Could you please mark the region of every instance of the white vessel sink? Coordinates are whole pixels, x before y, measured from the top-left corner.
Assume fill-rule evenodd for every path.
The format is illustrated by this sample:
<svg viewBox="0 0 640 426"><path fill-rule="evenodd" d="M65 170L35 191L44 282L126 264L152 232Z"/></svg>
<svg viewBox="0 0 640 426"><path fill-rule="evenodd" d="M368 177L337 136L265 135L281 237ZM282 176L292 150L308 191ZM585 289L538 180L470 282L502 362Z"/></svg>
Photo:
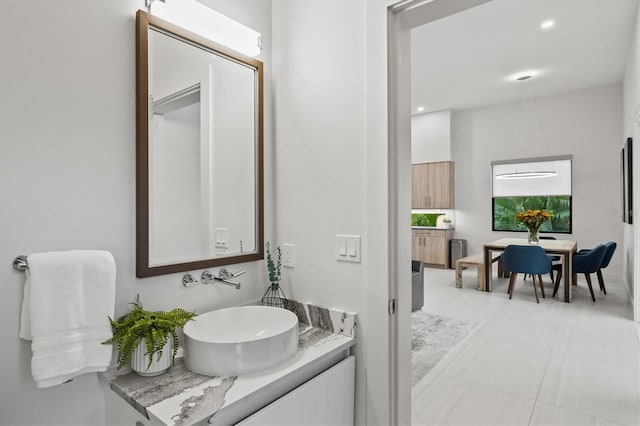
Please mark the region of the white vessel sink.
<svg viewBox="0 0 640 426"><path fill-rule="evenodd" d="M285 309L265 306L241 306L211 311L197 316L184 326L185 344L184 364L188 369L200 374L214 376L232 376L252 373L266 369L288 360L296 354L298 347L298 320L295 314Z"/></svg>

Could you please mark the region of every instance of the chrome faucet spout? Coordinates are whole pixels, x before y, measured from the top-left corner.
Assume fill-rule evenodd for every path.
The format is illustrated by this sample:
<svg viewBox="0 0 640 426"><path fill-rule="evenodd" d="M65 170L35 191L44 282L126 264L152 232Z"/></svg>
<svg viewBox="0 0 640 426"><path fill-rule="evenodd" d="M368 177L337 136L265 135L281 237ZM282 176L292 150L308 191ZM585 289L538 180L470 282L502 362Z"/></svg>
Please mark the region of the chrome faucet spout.
<svg viewBox="0 0 640 426"><path fill-rule="evenodd" d="M224 278L214 277L214 281L215 280L218 282L228 285L233 286L238 290L241 288L241 283L236 281L231 280Z"/></svg>
<svg viewBox="0 0 640 426"><path fill-rule="evenodd" d="M227 285L233 286L237 289L241 289L241 284L242 283L229 279L242 274L246 272L244 269L234 274L230 272L223 268L220 271L218 276L216 276L207 271L204 271L201 276L201 282L204 284L209 284L215 281Z"/></svg>

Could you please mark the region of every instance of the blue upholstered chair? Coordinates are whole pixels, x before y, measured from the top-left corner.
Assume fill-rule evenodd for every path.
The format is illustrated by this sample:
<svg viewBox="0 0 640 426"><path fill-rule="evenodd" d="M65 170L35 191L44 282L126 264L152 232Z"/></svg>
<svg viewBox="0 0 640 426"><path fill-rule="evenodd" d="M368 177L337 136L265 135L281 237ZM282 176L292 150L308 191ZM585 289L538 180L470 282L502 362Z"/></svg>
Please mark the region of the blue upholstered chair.
<svg viewBox="0 0 640 426"><path fill-rule="evenodd" d="M601 244L593 249L576 253L573 257L572 270L574 274L584 273L593 302L596 301L592 286L590 274L598 272L601 268L604 259L607 252L607 245ZM562 275L562 270L560 270L556 276L556 283L555 281L553 296L556 295Z"/></svg>
<svg viewBox="0 0 640 426"><path fill-rule="evenodd" d="M611 260L616 249L617 245L614 241L610 241L604 245L608 248L607 249L601 265L597 272L597 276L598 278L600 289L605 295L607 294L605 285L602 273L602 269L606 268L609 264ZM583 249L578 252L578 254L584 254L591 251L593 249Z"/></svg>
<svg viewBox="0 0 640 426"><path fill-rule="evenodd" d="M607 294L605 285L602 273L602 269L605 269L609 264L612 258L617 246L615 242L611 241L605 244L607 250L604 257L601 265L597 272L597 275L601 291L603 291L605 295Z"/></svg>
<svg viewBox="0 0 640 426"><path fill-rule="evenodd" d="M529 246L509 245L505 249L501 257L505 269L511 272L508 290L510 299L512 298L513 290L518 273L531 274L533 281L533 285L537 303L539 303L538 294L536 284L536 277L537 277L542 297L545 297L541 276L543 274L549 273L551 269L552 258L548 255L545 252L541 247L533 245Z"/></svg>
<svg viewBox="0 0 640 426"><path fill-rule="evenodd" d="M551 280L552 283L554 283L554 276L553 272L554 270L554 266L556 266L555 271L556 270L557 270L559 266L557 266L559 264L552 264L552 267L549 273ZM552 236L544 236L540 235L538 239L545 240L556 240L556 237ZM560 257L558 256L553 255L552 257L551 255L552 261L552 262L556 262L560 261ZM527 274L525 274L524 278L526 281L527 275Z"/></svg>

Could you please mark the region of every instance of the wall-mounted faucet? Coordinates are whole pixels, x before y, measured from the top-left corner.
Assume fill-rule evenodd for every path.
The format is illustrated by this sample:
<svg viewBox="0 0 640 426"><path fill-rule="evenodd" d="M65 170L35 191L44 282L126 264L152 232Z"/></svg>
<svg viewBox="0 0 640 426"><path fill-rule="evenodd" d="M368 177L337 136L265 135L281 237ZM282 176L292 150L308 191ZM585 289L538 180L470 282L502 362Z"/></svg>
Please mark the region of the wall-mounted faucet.
<svg viewBox="0 0 640 426"><path fill-rule="evenodd" d="M201 282L204 284L209 284L214 281L220 282L224 284L233 286L237 289L240 289L241 283L237 281L231 279L243 274L247 271L241 270L237 272L232 273L224 268L219 271L218 276L215 276L208 271L204 271L201 276Z"/></svg>

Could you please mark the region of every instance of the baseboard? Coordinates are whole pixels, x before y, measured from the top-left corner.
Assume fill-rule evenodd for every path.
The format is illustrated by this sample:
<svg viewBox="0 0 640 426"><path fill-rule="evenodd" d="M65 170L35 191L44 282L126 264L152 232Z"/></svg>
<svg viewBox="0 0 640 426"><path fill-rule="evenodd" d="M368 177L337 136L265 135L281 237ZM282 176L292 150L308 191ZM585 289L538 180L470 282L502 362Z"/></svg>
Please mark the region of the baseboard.
<svg viewBox="0 0 640 426"><path fill-rule="evenodd" d="M638 318L636 322L635 313L634 298L628 285L623 275L622 282L624 287L630 304L632 309L633 319L634 324L636 332L636 336L638 337L639 343L640 341L640 318Z"/></svg>

